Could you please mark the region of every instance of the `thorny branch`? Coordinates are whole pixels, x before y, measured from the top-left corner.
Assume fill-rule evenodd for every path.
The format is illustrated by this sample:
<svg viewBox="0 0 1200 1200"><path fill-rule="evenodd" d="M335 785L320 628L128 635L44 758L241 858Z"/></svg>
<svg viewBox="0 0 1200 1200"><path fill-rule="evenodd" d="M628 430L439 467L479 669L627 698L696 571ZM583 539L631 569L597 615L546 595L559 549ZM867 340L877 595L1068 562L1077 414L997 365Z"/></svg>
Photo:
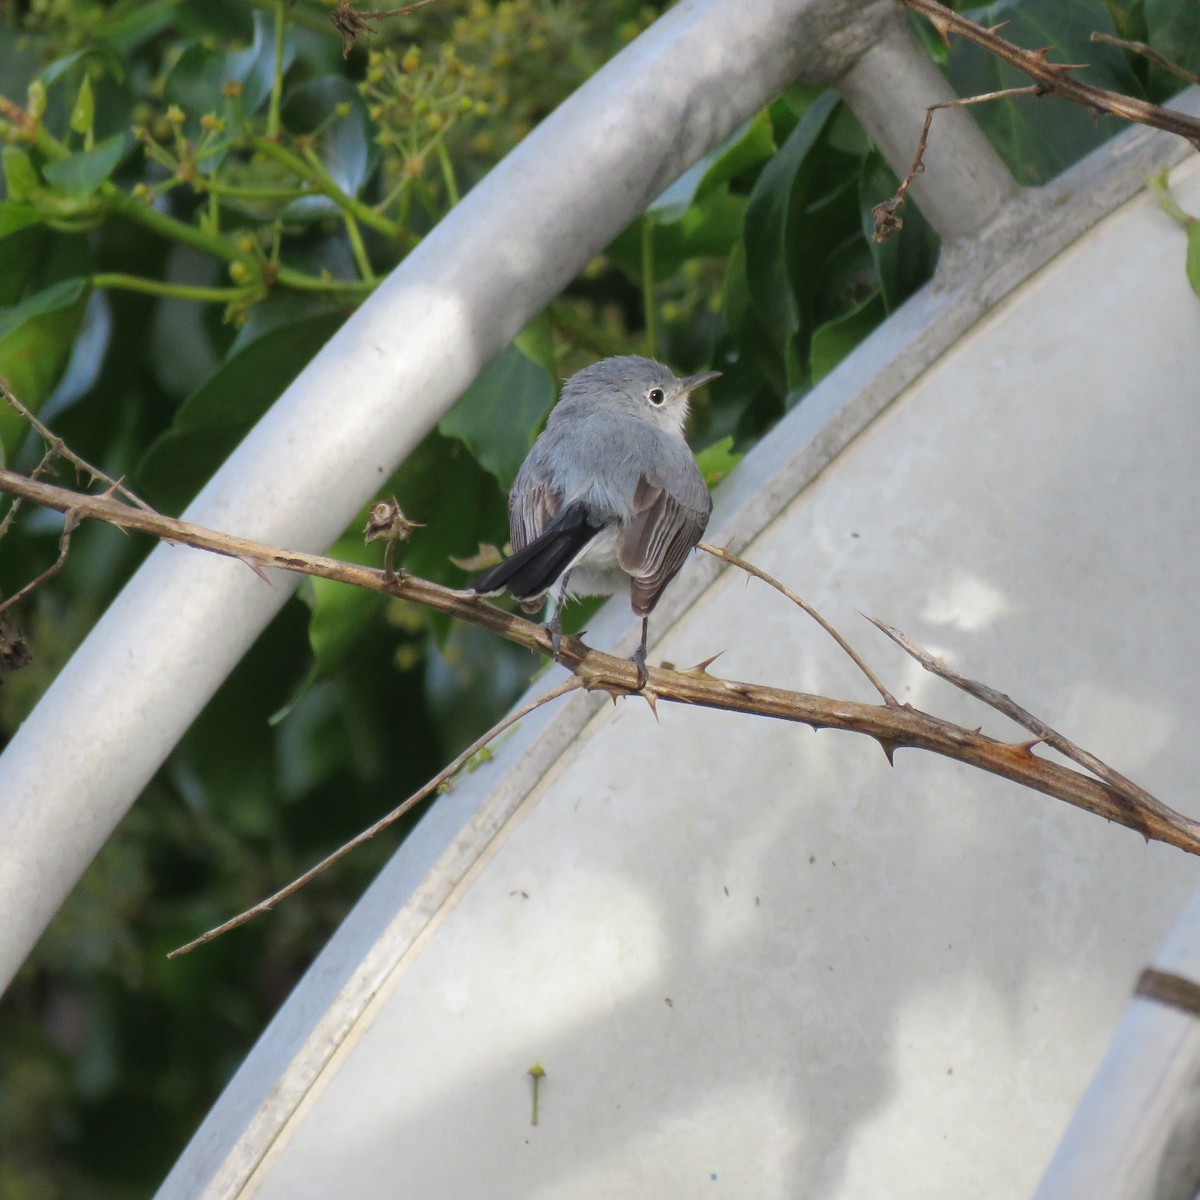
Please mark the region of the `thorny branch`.
<svg viewBox="0 0 1200 1200"><path fill-rule="evenodd" d="M1007 40L998 34L1004 23L989 29L947 8L936 0L895 0L899 4L927 18L949 47L951 36L956 34L978 44L998 59L1019 70L1035 82L1031 85L933 105L926 112L926 119L913 165L895 195L875 208L875 241L880 242L898 232L902 224L895 214L901 206L913 178L920 171L933 113L941 108L962 106L1015 95L1052 96L1078 104L1097 115L1111 115L1120 119L1161 129L1184 138L1200 151L1200 120L1187 114L1084 82L1070 74L1086 65L1048 62L1049 46L1030 51ZM1154 51L1137 43L1116 42L1186 77L1190 74L1172 66ZM1093 35L1093 41L1114 41L1102 35Z"/></svg>
<svg viewBox="0 0 1200 1200"><path fill-rule="evenodd" d="M493 740L536 710L583 685L581 678L573 676L564 682L505 716L464 750L441 771L394 809L279 890L254 905L189 942L169 952L168 958L178 957L242 925L294 893L356 848L387 828L435 791L447 783Z"/></svg>
<svg viewBox="0 0 1200 1200"><path fill-rule="evenodd" d="M0 393L8 403L42 438L46 448L42 458L32 471L31 478L39 479L56 459L63 459L75 467L77 474L87 475L94 482L102 482L107 485L109 495L117 495L148 512L153 511L121 484L77 455L16 397L6 380L0 377ZM77 524L74 514L67 510L56 560L35 578L7 598L0 597L0 618L10 609L60 571L66 562L71 536ZM21 499L16 497L0 521L0 539L6 534L20 510ZM12 665L13 660L5 650L10 632L6 623L0 630L0 660ZM25 651L24 643L18 639L20 650Z"/></svg>
<svg viewBox="0 0 1200 1200"><path fill-rule="evenodd" d="M643 694L648 700L682 703L863 734L877 741L891 760L896 748L927 750L1021 784L1193 854L1200 854L1200 823L1087 774L1036 756L1031 742L1010 744L905 705L873 704L824 697L757 684L713 677L702 664L684 671L650 666ZM384 571L323 556L285 550L135 508L108 495L85 495L0 469L0 490L52 509L150 534L164 541L191 546L241 560L258 573L275 568L343 582L407 600L485 628L547 657L551 654L550 634L541 626L499 608L470 592L451 589L402 572L391 577ZM639 694L636 664L586 646L578 636L563 638L561 660L586 690L603 690L615 697Z"/></svg>
<svg viewBox="0 0 1200 1200"><path fill-rule="evenodd" d="M730 552L728 547L720 548L702 542L697 545L699 549L719 559L737 567L749 576L759 579L778 591L799 607L822 627L855 664L879 693L885 704L891 707L898 707L899 703L839 632L816 610L792 590L743 558Z"/></svg>

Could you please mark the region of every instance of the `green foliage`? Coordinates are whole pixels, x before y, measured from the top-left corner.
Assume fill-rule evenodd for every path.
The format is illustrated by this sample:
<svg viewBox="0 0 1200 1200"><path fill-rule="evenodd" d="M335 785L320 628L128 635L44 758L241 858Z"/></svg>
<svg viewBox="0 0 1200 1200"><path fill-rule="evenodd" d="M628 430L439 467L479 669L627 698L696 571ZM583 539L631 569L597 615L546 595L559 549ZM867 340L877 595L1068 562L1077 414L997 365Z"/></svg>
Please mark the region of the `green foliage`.
<svg viewBox="0 0 1200 1200"><path fill-rule="evenodd" d="M177 513L373 287L507 150L666 6L629 0L451 0L379 25L369 47L344 58L325 1L35 0L0 12L0 122L5 187L0 195L0 373L79 452L165 510ZM275 888L412 791L514 699L538 664L506 643L375 595L308 581L206 708L85 878L0 1006L0 1196L125 1198L148 1194L286 991L397 841L366 847L270 917L183 960L166 962L164 952ZM398 550L397 565L458 587L469 576L451 561L507 540L505 492L554 399L556 380L603 354L652 351L685 373L717 367L724 375L696 398L692 435L710 485L729 473L752 444L931 276L937 238L910 206L902 235L880 246L871 241L871 207L893 192L897 180L832 91L793 87L685 173L487 369L379 491L422 526ZM1092 63L1091 80L1158 99L1168 86L1158 69L1085 40L1096 27L1188 56L1199 43L1194 3L1019 0L987 9L1016 39ZM144 555L146 546L103 527L78 531L66 568L19 613L36 657L0 686L0 739L11 733ZM1045 179L1111 132L1061 105L1033 101L974 109L1022 181ZM59 522L26 511L4 539L0 588L9 594L55 558ZM966 45L947 56L931 41L964 92L1016 83ZM3 460L30 471L44 449L8 411L0 412ZM378 563L380 547L362 544L363 513L331 550L342 557ZM1200 240L1190 224L1188 264L1197 283Z"/></svg>

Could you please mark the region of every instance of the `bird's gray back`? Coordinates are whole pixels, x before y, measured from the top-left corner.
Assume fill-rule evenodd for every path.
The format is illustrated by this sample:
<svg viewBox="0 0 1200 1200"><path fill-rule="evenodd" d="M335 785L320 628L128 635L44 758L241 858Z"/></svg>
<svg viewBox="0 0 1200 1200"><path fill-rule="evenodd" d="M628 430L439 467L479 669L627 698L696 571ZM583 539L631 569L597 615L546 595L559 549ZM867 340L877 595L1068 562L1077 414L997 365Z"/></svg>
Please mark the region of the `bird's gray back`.
<svg viewBox="0 0 1200 1200"><path fill-rule="evenodd" d="M587 413L567 411L556 420L557 409L519 471L510 496L511 533L515 550L537 536L563 506L581 499L597 522L626 522L635 515L634 500L642 481L665 490L682 506L706 514L712 508L709 493L686 440L617 405L593 405Z"/></svg>

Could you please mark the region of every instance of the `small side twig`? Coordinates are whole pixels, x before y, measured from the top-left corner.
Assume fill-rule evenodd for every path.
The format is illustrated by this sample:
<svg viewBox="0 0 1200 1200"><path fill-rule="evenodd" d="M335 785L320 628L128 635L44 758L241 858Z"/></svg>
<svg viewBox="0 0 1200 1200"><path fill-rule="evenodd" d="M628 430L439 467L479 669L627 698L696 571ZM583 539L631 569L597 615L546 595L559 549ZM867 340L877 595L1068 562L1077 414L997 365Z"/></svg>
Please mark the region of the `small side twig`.
<svg viewBox="0 0 1200 1200"><path fill-rule="evenodd" d="M112 478L77 454L57 435L44 425L32 411L17 398L6 379L0 376L0 393L11 407L37 432L46 445L46 453L31 477L37 478L53 459L61 458L72 464L78 471L87 475L95 483L103 483L110 494L119 495L129 503L147 512L154 511L119 481Z"/></svg>
<svg viewBox="0 0 1200 1200"><path fill-rule="evenodd" d="M1123 39L1116 36L1094 31L1089 37L1092 42L1110 44L1131 52L1146 59L1170 73L1192 84L1200 84L1200 75L1172 61L1145 43Z"/></svg>
<svg viewBox="0 0 1200 1200"><path fill-rule="evenodd" d="M981 682L965 677L897 629L873 617L866 618L889 637L925 669L973 696L1034 734L1036 740L1046 744L1094 774L1117 793L1132 797L1147 807L1158 810L1164 808L1155 797L1093 754L1074 743L1019 705L1007 695Z"/></svg>
<svg viewBox="0 0 1200 1200"><path fill-rule="evenodd" d="M791 589L753 564L724 548L702 542L697 545L699 549L721 560L737 567L749 575L766 583L789 599L820 625L857 666L880 695L886 705L890 707L899 707L898 701L836 629L816 610Z"/></svg>
<svg viewBox="0 0 1200 1200"><path fill-rule="evenodd" d="M355 10L347 0L339 0L330 18L332 23L343 39L343 57L347 58L360 34L374 34L377 30L368 22L399 16L406 16L437 1L435 0L416 0L408 5L396 8L380 10Z"/></svg>
<svg viewBox="0 0 1200 1200"><path fill-rule="evenodd" d="M999 36L998 27L988 29L946 7L937 0L895 0L901 5L926 17L949 45L950 36L956 34L980 45L995 57L1011 65L1043 87L1046 93L1081 105L1100 115L1111 115L1123 120L1156 128L1181 136L1200 150L1200 120L1185 113L1081 81L1069 73L1079 69L1080 64L1053 63L1047 60L1048 48L1027 50Z"/></svg>
<svg viewBox="0 0 1200 1200"><path fill-rule="evenodd" d="M189 942L169 952L167 958L178 957L246 923L297 891L359 846L390 826L449 780L491 741L534 711L566 694L583 686L583 680L576 676L572 677L507 715L472 743L444 768L398 806L279 890L247 909Z"/></svg>
<svg viewBox="0 0 1200 1200"><path fill-rule="evenodd" d="M1011 88L935 104L928 107L912 165L893 196L873 207L874 227L873 239L877 243L882 243L899 232L903 226L903 220L896 215L905 202L908 191L916 175L924 169L923 159L925 155L934 112L944 109L967 106L1017 96L1046 94L1043 85L1032 85L1024 87Z"/></svg>
<svg viewBox="0 0 1200 1200"><path fill-rule="evenodd" d="M11 596L0 602L0 615L2 615L62 570L67 560L71 536L78 524L79 516L74 510L67 509L64 514L64 523L59 542L59 552L54 562L37 576L22 586Z"/></svg>

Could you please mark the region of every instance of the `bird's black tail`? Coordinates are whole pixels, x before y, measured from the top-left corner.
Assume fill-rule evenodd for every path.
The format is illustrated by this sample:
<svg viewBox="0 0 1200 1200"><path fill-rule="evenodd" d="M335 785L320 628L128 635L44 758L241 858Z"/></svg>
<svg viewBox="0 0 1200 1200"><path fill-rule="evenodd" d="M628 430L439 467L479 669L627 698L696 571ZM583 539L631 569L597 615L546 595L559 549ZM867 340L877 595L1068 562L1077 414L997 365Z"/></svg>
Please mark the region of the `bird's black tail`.
<svg viewBox="0 0 1200 1200"><path fill-rule="evenodd" d="M477 579L471 587L479 595L493 595L506 590L518 600L532 600L545 594L570 566L577 556L602 528L590 519L582 501L577 501L565 507L538 537Z"/></svg>

